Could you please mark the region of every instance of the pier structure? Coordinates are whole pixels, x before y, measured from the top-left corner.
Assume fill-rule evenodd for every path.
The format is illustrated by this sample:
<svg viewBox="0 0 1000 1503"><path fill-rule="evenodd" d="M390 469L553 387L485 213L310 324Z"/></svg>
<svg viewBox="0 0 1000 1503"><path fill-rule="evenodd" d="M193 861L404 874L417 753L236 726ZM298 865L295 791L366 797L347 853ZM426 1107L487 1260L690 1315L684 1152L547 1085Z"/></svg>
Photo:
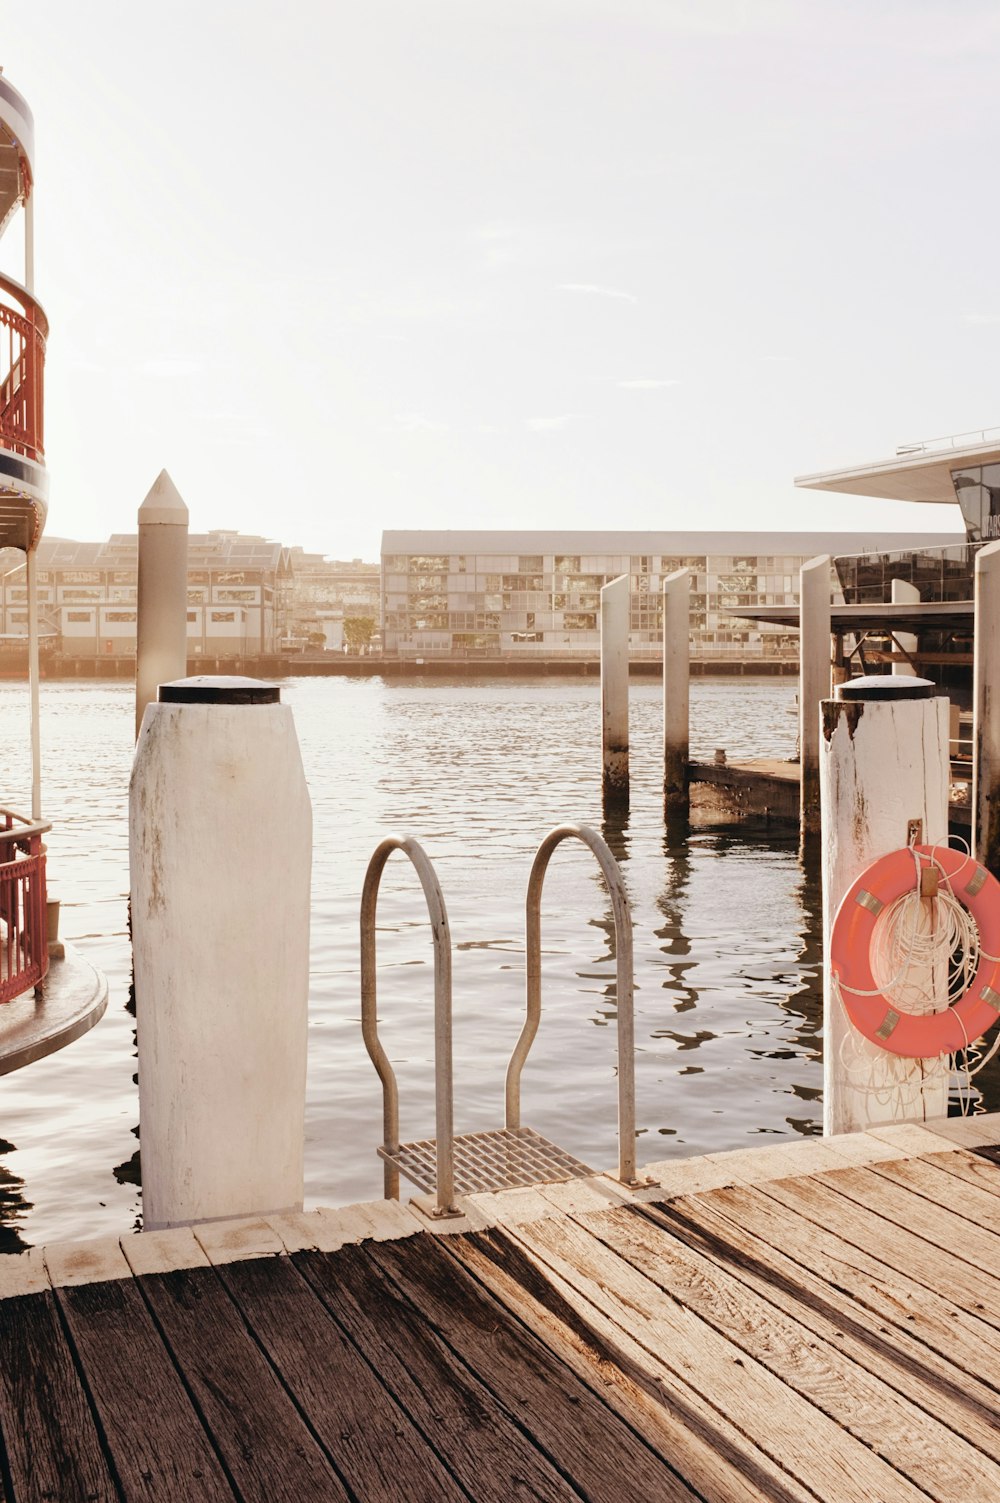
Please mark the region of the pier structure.
<svg viewBox="0 0 1000 1503"><path fill-rule="evenodd" d="M38 1498L298 1502L302 1499L502 1503L521 1493L548 1500L701 1499L705 1503L913 1503L1000 1494L1000 1414L996 1401L996 1351L1000 1328L1000 1116L872 1129L868 1132L644 1165L655 1185L632 1191L606 1176L465 1197L462 1219L433 1223L411 1207L389 1201L52 1246L0 1260L0 1458L8 1503Z"/></svg>
<svg viewBox="0 0 1000 1503"><path fill-rule="evenodd" d="M975 607L972 796L973 826L973 849L978 859L995 875L1000 874L1000 704L997 697L997 686L1000 682L1000 543L991 543L978 552L975 563Z"/></svg>
<svg viewBox="0 0 1000 1503"><path fill-rule="evenodd" d="M829 698L831 682L831 560L829 554L820 554L804 564L800 572L800 665L799 690L800 828L803 838L818 835L820 826L820 703Z"/></svg>

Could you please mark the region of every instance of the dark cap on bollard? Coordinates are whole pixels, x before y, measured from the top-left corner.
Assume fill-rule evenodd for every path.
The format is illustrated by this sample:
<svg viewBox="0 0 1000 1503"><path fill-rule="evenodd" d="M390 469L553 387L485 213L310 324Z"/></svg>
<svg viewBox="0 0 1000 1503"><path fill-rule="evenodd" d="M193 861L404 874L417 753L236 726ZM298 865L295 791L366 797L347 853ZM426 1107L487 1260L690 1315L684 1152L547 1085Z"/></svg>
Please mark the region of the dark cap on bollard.
<svg viewBox="0 0 1000 1503"><path fill-rule="evenodd" d="M198 675L176 680L160 685L158 689L158 701L169 703L207 703L236 705L267 704L280 702L280 686L242 676Z"/></svg>
<svg viewBox="0 0 1000 1503"><path fill-rule="evenodd" d="M905 674L874 674L857 677L835 687L836 700L857 701L928 699L937 695L937 686L929 680Z"/></svg>

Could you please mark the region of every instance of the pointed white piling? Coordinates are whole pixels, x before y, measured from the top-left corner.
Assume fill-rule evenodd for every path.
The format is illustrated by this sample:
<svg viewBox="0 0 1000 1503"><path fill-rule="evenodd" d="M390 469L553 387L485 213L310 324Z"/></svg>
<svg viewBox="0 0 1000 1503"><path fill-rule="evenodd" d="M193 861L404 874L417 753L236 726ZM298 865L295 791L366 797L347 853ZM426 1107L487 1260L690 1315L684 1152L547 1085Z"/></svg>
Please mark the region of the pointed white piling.
<svg viewBox="0 0 1000 1503"><path fill-rule="evenodd" d="M919 589L910 582L895 577L891 582L891 600L893 604L907 604L919 602L921 598ZM912 655L916 653L918 642L917 635L896 631L893 635L900 651ZM917 671L912 661L904 660L893 665L895 672L904 675L916 675Z"/></svg>
<svg viewBox="0 0 1000 1503"><path fill-rule="evenodd" d="M146 705L156 701L158 685L183 677L187 669L187 564L188 510L165 469L158 476L138 512L138 552L136 678L136 733L137 737Z"/></svg>
<svg viewBox="0 0 1000 1503"><path fill-rule="evenodd" d="M816 834L820 828L819 757L819 703L829 698L831 690L831 612L830 555L820 555L808 561L800 570L800 637L799 732L801 779L800 806L800 830L803 837Z"/></svg>
<svg viewBox="0 0 1000 1503"><path fill-rule="evenodd" d="M686 814L689 807L689 782L688 778L689 744L690 655L689 640L690 618L690 570L682 569L669 574L663 581L662 592L663 666L663 791L665 816Z"/></svg>
<svg viewBox="0 0 1000 1503"><path fill-rule="evenodd" d="M917 823L917 843L945 843L948 835L949 707L947 698L935 697L928 681L910 676L875 675L838 687L836 699L823 701L816 718L823 728L820 740L824 938L824 1134L859 1131L874 1123L942 1117L947 1113L947 1072L918 1061L897 1060L855 1031L835 990L829 966L831 930L842 897L862 871L879 858L907 845Z"/></svg>
<svg viewBox="0 0 1000 1503"><path fill-rule="evenodd" d="M605 585L601 591L601 643L602 779L602 794L605 805L629 805L629 707L628 698L630 578L624 574Z"/></svg>
<svg viewBox="0 0 1000 1503"><path fill-rule="evenodd" d="M977 554L975 563L973 730L973 849L977 859L995 875L1000 876L1000 691L1000 541L982 547Z"/></svg>

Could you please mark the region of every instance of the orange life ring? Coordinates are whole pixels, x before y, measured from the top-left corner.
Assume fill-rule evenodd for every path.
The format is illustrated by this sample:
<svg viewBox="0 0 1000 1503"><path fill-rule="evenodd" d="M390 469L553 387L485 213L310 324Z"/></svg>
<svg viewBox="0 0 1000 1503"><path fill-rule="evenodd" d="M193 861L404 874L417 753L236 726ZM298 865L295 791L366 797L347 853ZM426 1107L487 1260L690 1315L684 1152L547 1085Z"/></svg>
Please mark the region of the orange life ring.
<svg viewBox="0 0 1000 1503"><path fill-rule="evenodd" d="M859 876L843 898L836 915L830 941L830 964L849 1020L869 1040L885 1050L908 1058L929 1058L962 1049L985 1033L1000 1018L1000 961L988 957L1000 955L1000 883L971 857L950 847L921 845L894 851L876 861ZM881 911L915 885L914 851L941 872L952 893L975 918L980 934L981 961L971 985L956 1003L933 1014L913 1015L898 1011L879 991L871 970L871 938Z"/></svg>

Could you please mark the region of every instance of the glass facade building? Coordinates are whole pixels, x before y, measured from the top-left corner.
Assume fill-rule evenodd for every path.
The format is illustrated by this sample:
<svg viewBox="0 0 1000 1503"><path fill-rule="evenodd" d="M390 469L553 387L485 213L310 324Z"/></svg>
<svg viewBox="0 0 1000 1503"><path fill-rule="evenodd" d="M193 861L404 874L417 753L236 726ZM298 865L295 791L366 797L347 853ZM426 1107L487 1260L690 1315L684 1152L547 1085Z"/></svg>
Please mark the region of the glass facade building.
<svg viewBox="0 0 1000 1503"><path fill-rule="evenodd" d="M797 631L735 617L737 609L797 604L801 564L818 554L855 552L873 539L855 534L769 533L499 533L471 532L386 532L381 546L383 652L393 656L596 658L600 650L600 588L621 575L629 575L631 599L630 649L633 657L658 657L661 650L662 581L681 567L690 570L692 655L703 660L797 660ZM926 534L885 538L900 551L928 541Z"/></svg>

